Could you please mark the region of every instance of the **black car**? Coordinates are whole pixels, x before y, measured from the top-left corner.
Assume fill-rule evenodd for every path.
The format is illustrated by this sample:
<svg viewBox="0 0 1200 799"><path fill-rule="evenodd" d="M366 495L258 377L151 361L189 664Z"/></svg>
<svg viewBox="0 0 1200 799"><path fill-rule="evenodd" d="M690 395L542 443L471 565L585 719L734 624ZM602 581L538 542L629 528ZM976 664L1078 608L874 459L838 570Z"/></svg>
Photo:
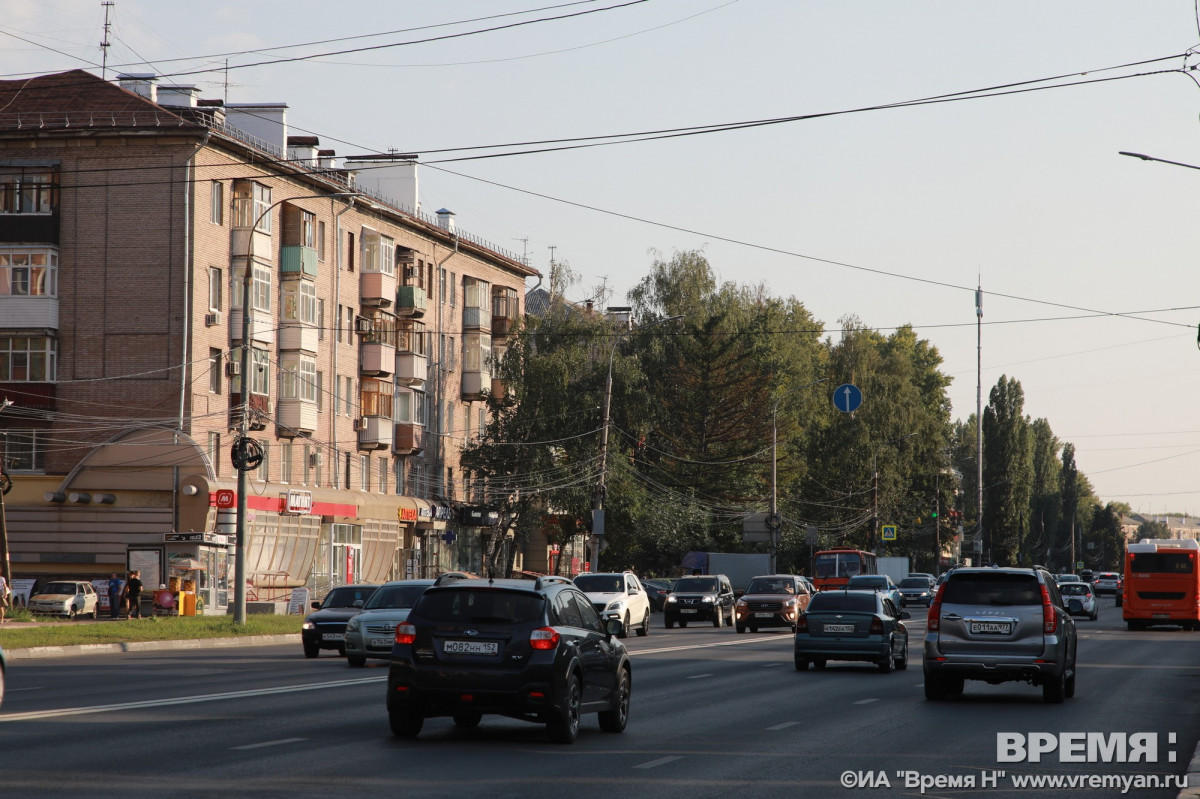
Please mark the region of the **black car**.
<svg viewBox="0 0 1200 799"><path fill-rule="evenodd" d="M392 734L401 737L417 737L426 718L452 717L457 727L476 727L486 713L546 724L551 741L567 744L577 739L582 713L598 713L601 730L617 734L626 728L631 694L631 664L623 643L615 637L622 629L621 619L602 620L585 595L565 578L543 577L535 581L471 579L429 588L419 599L404 622L397 625L388 676L387 707Z"/></svg>
<svg viewBox="0 0 1200 799"><path fill-rule="evenodd" d="M379 586L371 584L353 584L334 587L321 601L312 601L313 612L307 616L302 626L301 636L305 657L318 658L321 649L337 649L340 655L345 655L344 641L347 621L359 613L366 602Z"/></svg>
<svg viewBox="0 0 1200 799"><path fill-rule="evenodd" d="M652 611L662 613L667 596L672 592L672 588L675 580L668 578L654 578L641 581L644 587L645 587Z"/></svg>
<svg viewBox="0 0 1200 799"><path fill-rule="evenodd" d="M693 575L679 578L676 582L673 591L666 599L663 611L666 629L671 629L676 623L685 628L689 622L711 621L714 627L720 627L724 624L733 626L735 596L729 579L724 575Z"/></svg>

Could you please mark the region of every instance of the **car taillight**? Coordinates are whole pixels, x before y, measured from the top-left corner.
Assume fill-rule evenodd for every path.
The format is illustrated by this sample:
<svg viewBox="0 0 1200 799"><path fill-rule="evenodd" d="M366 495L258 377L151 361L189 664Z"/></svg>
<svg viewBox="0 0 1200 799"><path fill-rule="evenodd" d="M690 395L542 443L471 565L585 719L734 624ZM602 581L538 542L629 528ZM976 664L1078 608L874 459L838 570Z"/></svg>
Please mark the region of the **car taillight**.
<svg viewBox="0 0 1200 799"><path fill-rule="evenodd" d="M553 650L557 648L560 636L553 628L540 628L533 631L530 636L530 644L533 649L538 650Z"/></svg>
<svg viewBox="0 0 1200 799"><path fill-rule="evenodd" d="M807 632L808 628L808 619L806 614L801 614L798 618L796 624L796 632Z"/></svg>
<svg viewBox="0 0 1200 799"><path fill-rule="evenodd" d="M927 614L927 631L940 631L940 615L942 600L942 594L945 583L936 589L934 597L930 604Z"/></svg>
<svg viewBox="0 0 1200 799"><path fill-rule="evenodd" d="M410 644L414 643L416 635L415 626L408 623L401 623L396 626L394 640L396 644Z"/></svg>
<svg viewBox="0 0 1200 799"><path fill-rule="evenodd" d="M1041 587L1044 629L1044 633L1052 633L1056 632L1058 623L1057 615L1050 599L1047 587L1043 583Z"/></svg>
<svg viewBox="0 0 1200 799"><path fill-rule="evenodd" d="M869 629L869 634L876 635L882 635L884 631L882 622L878 617L874 617L871 621Z"/></svg>

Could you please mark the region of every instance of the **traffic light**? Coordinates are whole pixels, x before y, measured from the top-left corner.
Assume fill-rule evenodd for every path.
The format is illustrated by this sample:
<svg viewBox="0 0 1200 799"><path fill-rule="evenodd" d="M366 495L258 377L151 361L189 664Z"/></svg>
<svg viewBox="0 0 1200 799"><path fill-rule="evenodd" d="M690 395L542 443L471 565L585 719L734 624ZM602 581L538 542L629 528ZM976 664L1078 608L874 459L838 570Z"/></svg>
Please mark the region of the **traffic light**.
<svg viewBox="0 0 1200 799"><path fill-rule="evenodd" d="M931 518L935 520L937 519L939 514L937 505L935 504L931 511Z"/></svg>

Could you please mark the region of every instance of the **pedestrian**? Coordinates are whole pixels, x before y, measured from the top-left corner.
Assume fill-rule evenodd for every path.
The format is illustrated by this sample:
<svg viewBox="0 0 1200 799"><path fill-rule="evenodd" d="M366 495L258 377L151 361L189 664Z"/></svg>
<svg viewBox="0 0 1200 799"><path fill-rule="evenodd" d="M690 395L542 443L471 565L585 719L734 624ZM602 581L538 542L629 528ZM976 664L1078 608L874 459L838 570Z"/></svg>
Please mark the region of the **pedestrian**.
<svg viewBox="0 0 1200 799"><path fill-rule="evenodd" d="M6 616L7 609L10 601L10 596L11 592L6 579L3 574L0 574L0 623L4 623L7 621Z"/></svg>
<svg viewBox="0 0 1200 799"><path fill-rule="evenodd" d="M129 618L141 618L140 607L140 596L143 589L143 585L140 579L140 570L131 570L128 575L128 579L125 587L123 596L127 598L130 606L129 613Z"/></svg>
<svg viewBox="0 0 1200 799"><path fill-rule="evenodd" d="M114 619L118 619L120 615L121 594L122 588L122 580L118 577L118 573L113 572L108 583L108 596L110 608L110 618Z"/></svg>

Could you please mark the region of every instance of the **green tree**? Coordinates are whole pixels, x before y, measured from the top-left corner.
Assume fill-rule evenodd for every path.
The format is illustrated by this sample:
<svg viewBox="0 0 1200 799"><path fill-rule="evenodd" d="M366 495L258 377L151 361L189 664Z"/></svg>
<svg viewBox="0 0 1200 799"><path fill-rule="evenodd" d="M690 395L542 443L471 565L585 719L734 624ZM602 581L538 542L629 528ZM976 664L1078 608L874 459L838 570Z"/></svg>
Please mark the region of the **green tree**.
<svg viewBox="0 0 1200 799"><path fill-rule="evenodd" d="M1019 381L1002 376L989 394L989 404L984 410L983 430L984 438L984 557L992 562L1006 565L1018 563L1020 543L1027 532L1033 476L1033 451L1029 420L1023 415L1024 393Z"/></svg>
<svg viewBox="0 0 1200 799"><path fill-rule="evenodd" d="M1168 539L1172 537L1169 527L1163 522L1156 520L1144 520L1138 527L1136 534L1137 541L1144 538L1153 539Z"/></svg>
<svg viewBox="0 0 1200 799"><path fill-rule="evenodd" d="M1062 467L1059 457L1060 443L1054 435L1047 420L1042 418L1034 421L1031 427L1033 446L1032 462L1033 470L1030 522L1030 533L1024 547L1026 563L1050 563L1058 531L1062 502L1060 478Z"/></svg>

